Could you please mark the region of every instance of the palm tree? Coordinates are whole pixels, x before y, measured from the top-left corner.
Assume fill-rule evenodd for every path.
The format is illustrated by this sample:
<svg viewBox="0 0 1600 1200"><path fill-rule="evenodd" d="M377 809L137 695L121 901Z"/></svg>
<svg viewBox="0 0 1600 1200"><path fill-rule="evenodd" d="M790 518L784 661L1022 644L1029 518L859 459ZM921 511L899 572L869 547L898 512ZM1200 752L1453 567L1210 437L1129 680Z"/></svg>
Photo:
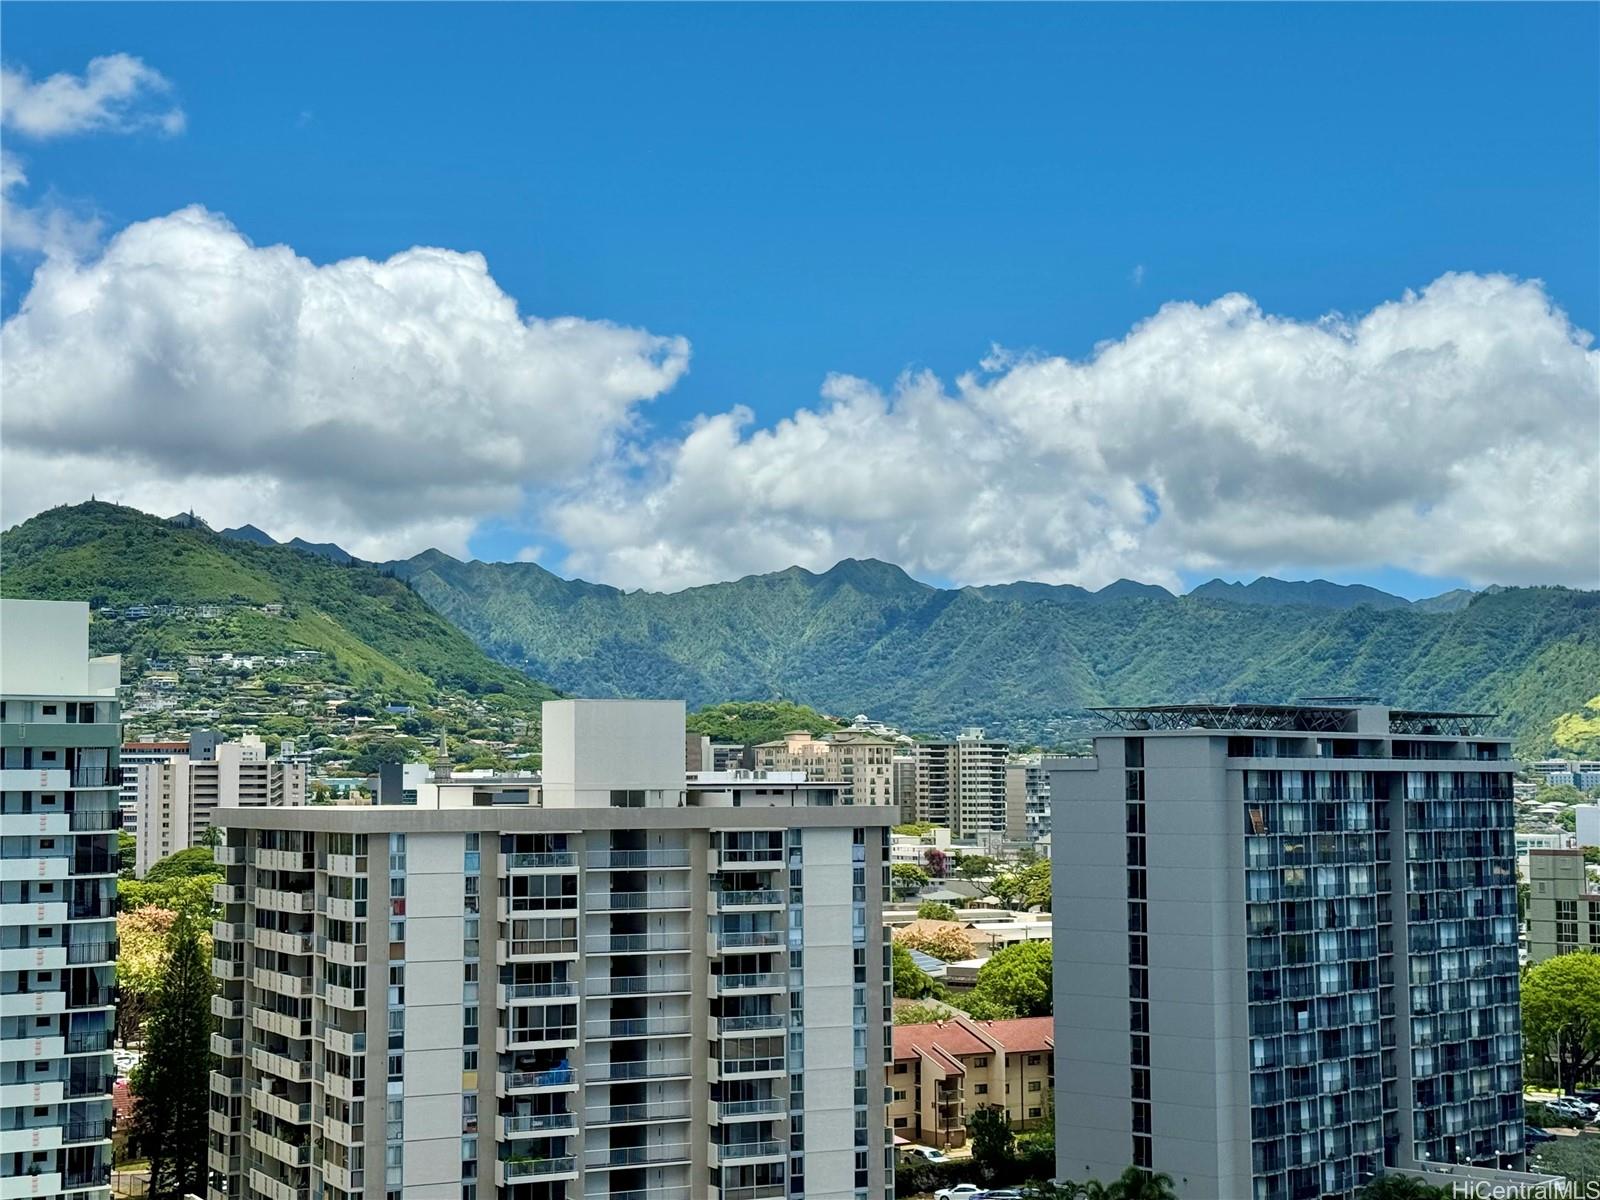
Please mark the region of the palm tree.
<svg viewBox="0 0 1600 1200"><path fill-rule="evenodd" d="M1357 1193L1360 1200L1445 1200L1452 1194L1448 1189L1428 1184L1413 1176L1380 1174L1361 1186Z"/></svg>
<svg viewBox="0 0 1600 1200"><path fill-rule="evenodd" d="M1170 1175L1129 1166L1120 1177L1105 1189L1105 1200L1178 1200L1174 1181Z"/></svg>

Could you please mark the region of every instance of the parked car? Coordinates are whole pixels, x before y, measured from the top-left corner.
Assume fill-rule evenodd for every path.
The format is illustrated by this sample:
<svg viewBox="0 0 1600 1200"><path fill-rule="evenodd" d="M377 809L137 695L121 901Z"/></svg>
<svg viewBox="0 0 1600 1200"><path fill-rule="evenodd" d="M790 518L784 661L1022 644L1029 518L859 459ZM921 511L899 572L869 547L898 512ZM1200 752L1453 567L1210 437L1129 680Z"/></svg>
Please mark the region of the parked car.
<svg viewBox="0 0 1600 1200"><path fill-rule="evenodd" d="M1020 1190L1011 1188L1005 1188L982 1193L981 1200L1024 1200L1023 1194Z"/></svg>
<svg viewBox="0 0 1600 1200"><path fill-rule="evenodd" d="M1545 1129L1536 1126L1528 1125L1525 1131L1525 1140L1528 1144L1533 1145L1557 1140L1555 1136Z"/></svg>
<svg viewBox="0 0 1600 1200"><path fill-rule="evenodd" d="M922 1159L930 1163L941 1163L949 1161L949 1157L942 1151L933 1148L918 1146L911 1146L906 1149L905 1153Z"/></svg>
<svg viewBox="0 0 1600 1200"><path fill-rule="evenodd" d="M1581 1095L1569 1094L1560 1097L1558 1102L1564 1105L1576 1108L1586 1112L1592 1117L1600 1112L1600 1105Z"/></svg>
<svg viewBox="0 0 1600 1200"><path fill-rule="evenodd" d="M1569 1119L1587 1123L1593 1119L1594 1113L1590 1106L1579 1100L1566 1097L1552 1101L1546 1102L1544 1107L1547 1112Z"/></svg>
<svg viewBox="0 0 1600 1200"><path fill-rule="evenodd" d="M961 1183L948 1188L938 1190L935 1194L935 1200L982 1200L985 1191L977 1185L970 1183Z"/></svg>

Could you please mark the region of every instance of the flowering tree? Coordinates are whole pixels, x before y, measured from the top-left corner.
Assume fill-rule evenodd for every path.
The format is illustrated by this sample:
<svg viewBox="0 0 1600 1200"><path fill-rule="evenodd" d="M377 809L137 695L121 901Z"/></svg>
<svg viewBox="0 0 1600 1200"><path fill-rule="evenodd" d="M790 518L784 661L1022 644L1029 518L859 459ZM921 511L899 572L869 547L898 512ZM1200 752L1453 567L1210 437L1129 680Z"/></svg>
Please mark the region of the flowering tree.
<svg viewBox="0 0 1600 1200"><path fill-rule="evenodd" d="M902 929L894 934L895 943L908 949L916 949L947 962L967 960L973 956L973 943L960 926L953 923Z"/></svg>

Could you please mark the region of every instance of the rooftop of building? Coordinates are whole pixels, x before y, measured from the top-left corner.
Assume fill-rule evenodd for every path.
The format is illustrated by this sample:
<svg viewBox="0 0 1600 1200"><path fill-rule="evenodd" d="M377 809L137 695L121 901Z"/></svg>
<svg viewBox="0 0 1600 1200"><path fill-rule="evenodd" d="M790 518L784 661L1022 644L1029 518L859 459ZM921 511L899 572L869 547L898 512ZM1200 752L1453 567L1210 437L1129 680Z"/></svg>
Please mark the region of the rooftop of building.
<svg viewBox="0 0 1600 1200"><path fill-rule="evenodd" d="M1387 723L1387 733L1411 736L1475 737L1485 735L1496 714L1474 712L1394 708L1370 697L1314 697L1295 703L1208 702L1150 705L1104 706L1088 709L1110 729L1130 731L1163 731L1208 730L1325 733L1370 733L1373 723Z"/></svg>
<svg viewBox="0 0 1600 1200"><path fill-rule="evenodd" d="M950 1020L938 1023L895 1026L893 1036L893 1056L896 1061L912 1060L924 1052L935 1053L946 1059L989 1055L997 1052L1010 1053L1041 1053L1054 1050L1054 1023L1052 1016L981 1021L955 1014Z"/></svg>

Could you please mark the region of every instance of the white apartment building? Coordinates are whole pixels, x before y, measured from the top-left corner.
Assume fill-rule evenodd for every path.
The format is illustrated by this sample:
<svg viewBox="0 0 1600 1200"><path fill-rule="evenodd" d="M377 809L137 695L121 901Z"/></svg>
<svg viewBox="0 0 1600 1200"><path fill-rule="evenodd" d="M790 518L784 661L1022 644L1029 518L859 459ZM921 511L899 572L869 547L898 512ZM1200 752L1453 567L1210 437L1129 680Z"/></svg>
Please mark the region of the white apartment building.
<svg viewBox="0 0 1600 1200"><path fill-rule="evenodd" d="M804 772L806 779L842 783L844 803L880 805L894 803L894 777L893 758L898 747L895 741L864 732L844 730L817 737L805 731L791 732L778 740L754 746L754 765L757 770Z"/></svg>
<svg viewBox="0 0 1600 1200"><path fill-rule="evenodd" d="M120 792L119 799L123 831L138 835L138 768L147 763L163 762L172 757L188 754L190 743L186 740L168 740L143 739L136 741L123 743L119 759Z"/></svg>
<svg viewBox="0 0 1600 1200"><path fill-rule="evenodd" d="M1007 743L986 738L982 728L966 728L955 738L916 743L915 750L917 777L916 820L947 826L957 838L980 838L986 835L1006 836L1007 827L1006 766L1009 748Z"/></svg>
<svg viewBox="0 0 1600 1200"><path fill-rule="evenodd" d="M113 1063L115 925L118 828L119 659L89 657L87 604L0 599L0 863L0 1196L104 1200L110 1192Z"/></svg>
<svg viewBox="0 0 1600 1200"><path fill-rule="evenodd" d="M216 948L219 1071L212 1077L212 1200L352 1200L542 1200L565 1197L622 1200L881 1200L893 1186L884 1101L892 1006L889 951L881 921L892 805L843 805L839 785L762 772L685 773L682 702L563 700L543 706L543 774L536 780L449 780L419 787L416 804L242 810L228 817Z"/></svg>
<svg viewBox="0 0 1600 1200"><path fill-rule="evenodd" d="M224 823L217 810L305 805L307 795L306 766L269 758L261 738L249 734L237 742L222 742L213 734L192 736L188 753L141 764L136 770L137 847L136 875L142 878L154 863L175 852L202 844L213 825Z"/></svg>
<svg viewBox="0 0 1600 1200"><path fill-rule="evenodd" d="M1095 756L1053 763L1055 972L1057 1168L1063 1178L1113 1177L1130 1164L1171 1174L1186 1200L1272 1200L1352 1196L1364 1181L1386 1170L1461 1163L1456 1172L1521 1168L1524 1142L1511 753L1480 714L1406 712L1359 698L1291 705L1185 705L1101 710L1109 730L1094 739Z"/></svg>

